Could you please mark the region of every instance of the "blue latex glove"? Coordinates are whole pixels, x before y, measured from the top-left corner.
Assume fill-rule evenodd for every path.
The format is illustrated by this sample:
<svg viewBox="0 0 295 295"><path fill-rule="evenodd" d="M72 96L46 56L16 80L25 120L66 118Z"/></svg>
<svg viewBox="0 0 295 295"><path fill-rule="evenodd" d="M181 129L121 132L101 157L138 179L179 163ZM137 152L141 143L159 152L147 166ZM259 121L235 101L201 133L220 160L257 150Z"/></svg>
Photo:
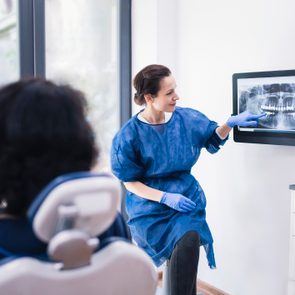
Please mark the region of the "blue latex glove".
<svg viewBox="0 0 295 295"><path fill-rule="evenodd" d="M184 212L183 213L191 211L196 208L196 204L188 198L180 194L176 193L172 193L164 192L163 196L161 198L160 203L164 204L180 212Z"/></svg>
<svg viewBox="0 0 295 295"><path fill-rule="evenodd" d="M258 125L258 119L266 115L265 113L257 115L253 114L248 111L245 111L235 116L232 116L228 119L226 123L229 127L234 128L232 127L237 126L247 127L249 126L254 127Z"/></svg>

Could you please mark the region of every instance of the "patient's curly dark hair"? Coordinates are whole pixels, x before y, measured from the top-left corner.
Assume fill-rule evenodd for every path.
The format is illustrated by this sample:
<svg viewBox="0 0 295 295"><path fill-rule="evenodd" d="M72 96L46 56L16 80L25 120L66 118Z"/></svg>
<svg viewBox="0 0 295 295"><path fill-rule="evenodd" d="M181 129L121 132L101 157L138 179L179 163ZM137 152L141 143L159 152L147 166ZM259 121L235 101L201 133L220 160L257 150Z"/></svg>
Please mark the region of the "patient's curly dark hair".
<svg viewBox="0 0 295 295"><path fill-rule="evenodd" d="M71 172L90 170L98 155L93 131L86 119L87 104L84 95L80 92L67 85L59 85L47 80L36 78L29 78L7 85L0 89L0 202L2 210L6 213L18 216L24 216L30 203L47 183L59 175Z"/></svg>

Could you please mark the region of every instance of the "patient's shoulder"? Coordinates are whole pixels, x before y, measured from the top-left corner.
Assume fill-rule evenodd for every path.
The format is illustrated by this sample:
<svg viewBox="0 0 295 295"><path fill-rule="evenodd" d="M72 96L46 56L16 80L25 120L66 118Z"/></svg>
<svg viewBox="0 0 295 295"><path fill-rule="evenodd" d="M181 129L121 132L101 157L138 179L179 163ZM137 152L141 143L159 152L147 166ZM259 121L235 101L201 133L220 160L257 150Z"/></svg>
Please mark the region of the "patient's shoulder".
<svg viewBox="0 0 295 295"><path fill-rule="evenodd" d="M24 255L31 256L40 255L46 252L47 244L42 242L35 235L31 223L24 218L0 218L0 253L2 251L2 255L9 256L4 254L6 253L3 249L7 251L7 253L14 253L16 255Z"/></svg>

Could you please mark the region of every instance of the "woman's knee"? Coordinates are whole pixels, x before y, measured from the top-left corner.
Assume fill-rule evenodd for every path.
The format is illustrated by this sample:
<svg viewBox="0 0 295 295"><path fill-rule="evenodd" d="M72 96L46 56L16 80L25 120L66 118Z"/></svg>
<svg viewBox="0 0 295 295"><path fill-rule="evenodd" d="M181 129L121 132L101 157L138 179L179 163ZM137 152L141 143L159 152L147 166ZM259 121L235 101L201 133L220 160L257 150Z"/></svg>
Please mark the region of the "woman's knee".
<svg viewBox="0 0 295 295"><path fill-rule="evenodd" d="M200 246L200 238L199 234L195 231L187 231L182 237L179 242L185 246L187 248L195 248Z"/></svg>

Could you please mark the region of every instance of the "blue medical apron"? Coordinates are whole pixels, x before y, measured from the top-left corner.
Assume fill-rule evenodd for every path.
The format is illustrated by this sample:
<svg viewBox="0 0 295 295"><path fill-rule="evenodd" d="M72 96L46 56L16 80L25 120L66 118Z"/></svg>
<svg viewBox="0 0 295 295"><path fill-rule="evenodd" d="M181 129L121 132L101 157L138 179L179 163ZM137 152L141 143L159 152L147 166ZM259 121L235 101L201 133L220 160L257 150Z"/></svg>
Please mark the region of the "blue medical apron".
<svg viewBox="0 0 295 295"><path fill-rule="evenodd" d="M206 252L209 266L214 269L215 263L213 248L213 239L206 220L206 198L200 185L191 173L191 169L198 159L202 148L206 148L211 153L216 153L226 140L221 140L215 131L217 123L208 119L205 115L193 109L177 107L169 121L163 124L148 124L139 120L136 115L129 120L114 137L112 146L111 161L113 173L123 182L139 181L150 187L163 191L173 193L179 193L189 198L197 204L196 209L187 213L182 213L163 204L140 197L128 191L126 197L126 210L129 218L128 223L133 238L139 246L149 254L157 266L161 265L165 260L169 258L178 240L188 231L195 231L199 233L201 242Z"/></svg>

